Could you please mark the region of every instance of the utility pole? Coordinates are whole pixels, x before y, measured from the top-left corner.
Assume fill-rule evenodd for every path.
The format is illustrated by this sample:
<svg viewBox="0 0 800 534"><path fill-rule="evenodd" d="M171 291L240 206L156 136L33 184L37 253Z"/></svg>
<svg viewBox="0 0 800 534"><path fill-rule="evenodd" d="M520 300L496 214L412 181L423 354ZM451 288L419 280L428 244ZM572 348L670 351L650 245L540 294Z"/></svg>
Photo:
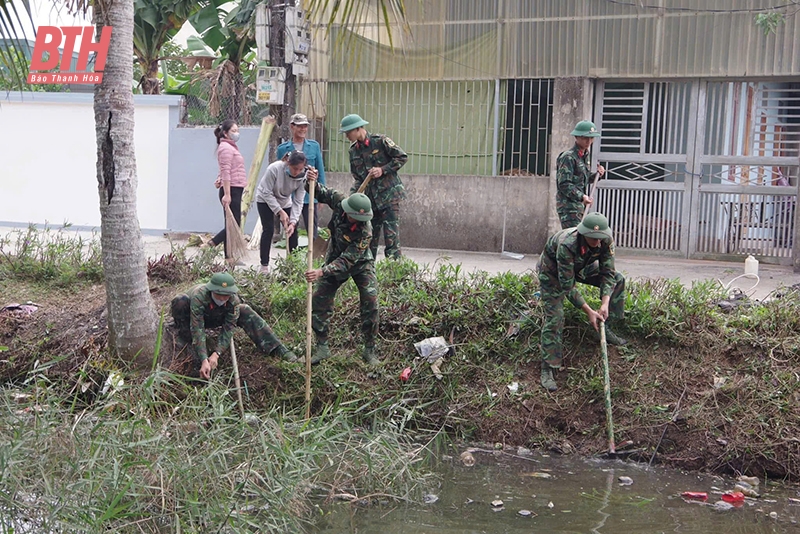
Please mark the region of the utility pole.
<svg viewBox="0 0 800 534"><path fill-rule="evenodd" d="M259 65L257 80L257 102L271 104L271 114L277 118L278 136L285 139L290 137L289 123L291 115L296 112L297 92L297 76L308 74L308 56L310 51L311 39L310 27L304 10L296 5L296 0L267 0L266 3L258 5L256 12L256 36ZM275 140L270 142L270 156L274 160ZM268 63L268 68L263 64Z"/></svg>
<svg viewBox="0 0 800 534"><path fill-rule="evenodd" d="M269 0L270 28L269 36L270 66L285 68L284 92L283 103L271 106L272 113L277 119L278 128L276 129L279 137L285 139L290 136L289 123L291 115L295 112L296 104L296 78L292 68L292 64L286 62L287 31L286 18L287 7L293 7L295 2L282 0ZM274 160L274 141L270 142L270 153Z"/></svg>

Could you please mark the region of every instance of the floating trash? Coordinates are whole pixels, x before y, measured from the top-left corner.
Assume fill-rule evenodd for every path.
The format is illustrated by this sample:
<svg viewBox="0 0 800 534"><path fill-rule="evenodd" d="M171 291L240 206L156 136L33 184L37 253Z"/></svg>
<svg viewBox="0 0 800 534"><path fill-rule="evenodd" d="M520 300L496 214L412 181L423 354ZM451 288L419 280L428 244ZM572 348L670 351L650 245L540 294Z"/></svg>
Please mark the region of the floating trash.
<svg viewBox="0 0 800 534"><path fill-rule="evenodd" d="M681 496L688 499L702 500L704 501L708 499L708 494L705 492L695 492L688 491L681 493Z"/></svg>
<svg viewBox="0 0 800 534"><path fill-rule="evenodd" d="M522 476L534 478L549 479L553 477L550 473L540 472L531 472L529 473L523 473Z"/></svg>
<svg viewBox="0 0 800 534"><path fill-rule="evenodd" d="M617 478L621 486L625 486L632 485L633 483L633 479L629 477L625 476L621 476Z"/></svg>
<svg viewBox="0 0 800 534"><path fill-rule="evenodd" d="M737 481L746 483L750 485L751 486L755 487L759 486L761 480L757 477L753 477L747 476L742 475L742 476L737 477Z"/></svg>
<svg viewBox="0 0 800 534"><path fill-rule="evenodd" d="M550 501L547 506L551 509L554 508L554 503L551 501Z"/></svg>
<svg viewBox="0 0 800 534"><path fill-rule="evenodd" d="M734 508L734 506L728 502L722 501L716 501L713 506L715 510L720 511L726 511L730 510Z"/></svg>
<svg viewBox="0 0 800 534"><path fill-rule="evenodd" d="M423 502L426 504L432 504L438 501L439 499L438 495L432 494L427 494L423 496Z"/></svg>
<svg viewBox="0 0 800 534"><path fill-rule="evenodd" d="M734 485L734 490L740 492L748 497L757 498L761 495L749 484L745 482L737 482L735 486Z"/></svg>
<svg viewBox="0 0 800 534"><path fill-rule="evenodd" d="M519 515L523 517L534 517L537 515L536 514L529 510L525 509L517 511L518 515Z"/></svg>
<svg viewBox="0 0 800 534"><path fill-rule="evenodd" d="M496 508L500 508L504 506L504 502L502 500L498 499L491 501L491 503L492 507Z"/></svg>
<svg viewBox="0 0 800 534"><path fill-rule="evenodd" d="M730 503L740 503L744 502L745 496L742 492L736 491L734 492L724 493L722 496L723 501Z"/></svg>
<svg viewBox="0 0 800 534"><path fill-rule="evenodd" d="M777 520L778 516L777 512L773 511L769 513L769 517L774 520Z"/></svg>
<svg viewBox="0 0 800 534"><path fill-rule="evenodd" d="M464 466L471 467L475 465L475 459L473 455L468 451L465 451L461 453L460 458Z"/></svg>

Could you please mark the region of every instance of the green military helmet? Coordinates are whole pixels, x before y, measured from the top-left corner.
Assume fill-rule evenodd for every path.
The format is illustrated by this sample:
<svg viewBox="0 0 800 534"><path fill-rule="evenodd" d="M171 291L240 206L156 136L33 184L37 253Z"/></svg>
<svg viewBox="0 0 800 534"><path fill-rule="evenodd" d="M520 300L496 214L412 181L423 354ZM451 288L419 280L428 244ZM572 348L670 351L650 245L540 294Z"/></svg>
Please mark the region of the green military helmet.
<svg viewBox="0 0 800 534"><path fill-rule="evenodd" d="M578 122L574 129L570 135L578 137L600 137L600 133L593 122L586 120Z"/></svg>
<svg viewBox="0 0 800 534"><path fill-rule="evenodd" d="M368 124L370 124L362 118L357 114L349 114L342 119L340 125L339 133L345 133Z"/></svg>
<svg viewBox="0 0 800 534"><path fill-rule="evenodd" d="M238 293L238 288L232 275L226 272L215 273L206 285L207 288L212 292L224 295L232 295Z"/></svg>
<svg viewBox="0 0 800 534"><path fill-rule="evenodd" d="M603 239L612 238L612 231L609 226L607 218L602 214L598 212L594 212L586 215L581 223L577 227L578 232L585 237L595 239Z"/></svg>
<svg viewBox="0 0 800 534"><path fill-rule="evenodd" d="M373 216L371 203L368 197L362 193L354 193L342 201L342 207L346 214L358 221L369 221Z"/></svg>

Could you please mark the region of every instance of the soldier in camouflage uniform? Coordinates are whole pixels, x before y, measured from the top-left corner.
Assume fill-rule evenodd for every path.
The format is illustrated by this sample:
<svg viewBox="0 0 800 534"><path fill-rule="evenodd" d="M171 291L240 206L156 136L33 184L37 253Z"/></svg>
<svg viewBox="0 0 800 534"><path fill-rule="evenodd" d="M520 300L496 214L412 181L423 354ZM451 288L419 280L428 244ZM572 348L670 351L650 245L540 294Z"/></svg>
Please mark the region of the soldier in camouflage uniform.
<svg viewBox="0 0 800 534"><path fill-rule="evenodd" d="M215 273L207 284L202 284L194 287L185 294L178 295L172 300L171 311L179 336L192 345L197 356L201 362L200 374L202 378L210 379L210 372L217 367L219 355L229 348L235 326L241 327L258 347L267 354L274 353L290 363L298 358L279 341L265 321L249 306L242 303L233 277L227 273ZM207 351L205 329L222 327L214 352L209 357Z"/></svg>
<svg viewBox="0 0 800 534"><path fill-rule="evenodd" d="M373 216L371 205L366 195L357 192L346 198L342 193L319 184L309 174L306 188L315 183L315 199L330 206L333 212L329 226L330 238L323 268L310 270L304 274L309 282L318 281L312 297L312 325L317 341L312 363L315 364L331 356L328 340L329 324L337 289L352 276L360 297L360 313L364 343L363 360L370 365L376 365L380 363L375 350L375 344L379 322L377 283L373 254L370 249L373 235L370 220Z"/></svg>
<svg viewBox="0 0 800 534"><path fill-rule="evenodd" d="M408 155L387 136L379 134L369 134L363 126L370 124L354 113L343 118L339 132L344 133L351 144L349 154L352 175L355 181L349 193L356 192L369 175L371 180L364 192L371 201L373 212L372 224L373 236L370 248L374 259L376 259L381 230L384 234L385 254L386 258L397 258L401 257L399 231L399 202L405 198L405 189L397 173L408 160Z"/></svg>
<svg viewBox="0 0 800 534"><path fill-rule="evenodd" d="M624 314L625 278L615 270L613 238L606 217L598 213L591 213L575 228L563 229L549 238L539 259L538 270L542 302L544 306L544 321L541 336L542 369L541 383L549 392L557 389L552 370L562 369L562 333L564 324L563 301L565 297L576 307L582 309L587 315L592 326L598 330L598 320L610 323L622 321ZM587 304L575 286L576 282L600 287L601 307L596 312ZM608 344L623 345L627 342L612 332L610 328L606 326L606 337Z"/></svg>
<svg viewBox="0 0 800 534"><path fill-rule="evenodd" d="M578 227L585 211L595 200L590 195L590 180L591 170L590 149L595 138L601 135L591 121L580 121L571 133L576 139L575 147L560 154L557 160L557 188L556 207L562 229ZM598 165L597 172L599 177L603 177L604 171L603 165Z"/></svg>

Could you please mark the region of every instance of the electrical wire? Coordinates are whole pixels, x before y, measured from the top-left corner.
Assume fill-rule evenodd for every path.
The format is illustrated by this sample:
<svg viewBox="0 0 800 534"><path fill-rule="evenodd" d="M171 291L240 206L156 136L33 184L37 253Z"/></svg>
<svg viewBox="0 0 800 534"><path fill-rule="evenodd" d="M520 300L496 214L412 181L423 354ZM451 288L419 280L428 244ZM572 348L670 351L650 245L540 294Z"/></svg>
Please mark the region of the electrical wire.
<svg viewBox="0 0 800 534"><path fill-rule="evenodd" d="M756 274L752 273L747 273L736 276L732 279L725 285L720 279L716 279L727 293L729 298L736 295L734 294L739 290L750 298L753 294L760 281L760 277ZM745 291L743 291L738 288L733 288L733 290L730 289L732 284L737 280L746 277L752 277L756 279L755 284L751 287Z"/></svg>
<svg viewBox="0 0 800 534"><path fill-rule="evenodd" d="M790 3L761 8L733 9L704 9L688 7L670 7L644 4L641 2L627 2L619 0L605 0L606 2L614 4L632 7L636 7L646 9L657 9L667 11L701 13L762 13L795 6L800 6L800 2L792 0Z"/></svg>

